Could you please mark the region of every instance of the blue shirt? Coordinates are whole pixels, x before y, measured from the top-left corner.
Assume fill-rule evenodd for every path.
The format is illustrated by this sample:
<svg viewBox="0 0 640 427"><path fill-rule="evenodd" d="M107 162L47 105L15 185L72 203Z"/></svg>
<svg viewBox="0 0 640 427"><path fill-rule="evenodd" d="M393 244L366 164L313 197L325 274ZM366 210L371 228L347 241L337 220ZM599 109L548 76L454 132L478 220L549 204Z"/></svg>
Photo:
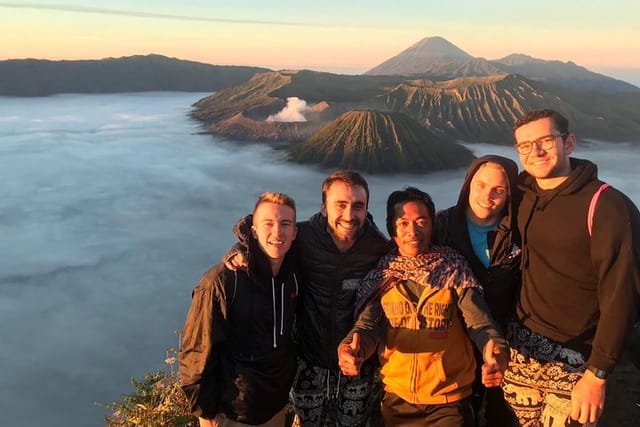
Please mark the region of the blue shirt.
<svg viewBox="0 0 640 427"><path fill-rule="evenodd" d="M490 255L487 237L488 232L494 230L498 222L485 226L477 225L467 218L467 225L469 232L469 236L472 248L474 252L485 268L488 268L490 264Z"/></svg>

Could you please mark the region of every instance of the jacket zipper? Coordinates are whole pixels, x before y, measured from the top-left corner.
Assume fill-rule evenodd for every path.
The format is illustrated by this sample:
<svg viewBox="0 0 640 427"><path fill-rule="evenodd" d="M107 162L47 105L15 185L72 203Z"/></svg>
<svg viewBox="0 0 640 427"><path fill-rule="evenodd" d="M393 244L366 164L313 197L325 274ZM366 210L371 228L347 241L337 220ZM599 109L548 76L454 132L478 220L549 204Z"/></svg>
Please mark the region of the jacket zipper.
<svg viewBox="0 0 640 427"><path fill-rule="evenodd" d="M438 291L434 290L428 293L423 290L422 294L418 297L418 302L414 304L413 302L406 297L403 293L396 289L401 298L408 302L410 306L414 308L413 317L413 324L411 325L413 329L413 332L416 342L419 338L419 323L418 319L419 309L431 296ZM409 387L413 397L414 402L418 401L417 385L418 367L418 358L416 353L413 353L411 358L410 377L411 378Z"/></svg>
<svg viewBox="0 0 640 427"><path fill-rule="evenodd" d="M342 287L342 282L344 279L344 276L340 282L338 272L343 270L343 266L344 254L341 253L339 258L340 262L335 269L335 273L333 281L334 286L333 287L331 296L330 319L330 348L337 348L336 329L336 308L337 296L339 291ZM328 366L332 366L331 361L333 360L333 356L329 358L331 359L327 360ZM336 358L337 356L334 351L333 353Z"/></svg>

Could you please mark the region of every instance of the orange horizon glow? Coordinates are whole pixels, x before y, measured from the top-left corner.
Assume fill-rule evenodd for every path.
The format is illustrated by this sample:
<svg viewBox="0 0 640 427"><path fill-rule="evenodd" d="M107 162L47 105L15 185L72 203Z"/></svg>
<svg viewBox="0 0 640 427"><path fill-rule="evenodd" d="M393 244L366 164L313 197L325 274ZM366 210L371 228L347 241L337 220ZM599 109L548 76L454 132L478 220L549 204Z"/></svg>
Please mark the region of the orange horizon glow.
<svg viewBox="0 0 640 427"><path fill-rule="evenodd" d="M274 69L299 68L348 73L361 73L396 55L424 37L441 36L473 56L488 59L498 59L513 53L521 53L544 60L571 61L592 70L605 69L626 70L640 78L640 32L632 16L634 11L640 12L640 4L632 1L619 1L629 9L626 13L613 7L599 8L589 4L578 9L566 7L565 13L573 12L572 18L548 17L541 5L516 13L502 7L489 10L491 0L483 8L474 2L469 2L469 15L452 16L445 5L426 5L416 1L404 2L416 10L415 16L381 5L372 5L370 10L363 10L355 4L327 0L344 12L345 17L308 5L300 6L301 11L287 9L282 1L276 1L268 8L261 3L223 6L181 5L176 1L173 8L142 0L133 6L122 0L113 0L113 12L87 13L65 10L57 3L37 3L51 6L40 8L3 7L0 2L0 24L3 28L3 36L0 40L0 59L23 59L76 60L154 54L219 65L263 66ZM126 16L130 9L137 13L141 9L152 16ZM216 22L219 16L235 18L236 22ZM615 25L605 26L607 15L616 19ZM92 4L99 9L102 3L83 0L82 5ZM559 11L559 4L541 0ZM204 22L194 20L202 15Z"/></svg>

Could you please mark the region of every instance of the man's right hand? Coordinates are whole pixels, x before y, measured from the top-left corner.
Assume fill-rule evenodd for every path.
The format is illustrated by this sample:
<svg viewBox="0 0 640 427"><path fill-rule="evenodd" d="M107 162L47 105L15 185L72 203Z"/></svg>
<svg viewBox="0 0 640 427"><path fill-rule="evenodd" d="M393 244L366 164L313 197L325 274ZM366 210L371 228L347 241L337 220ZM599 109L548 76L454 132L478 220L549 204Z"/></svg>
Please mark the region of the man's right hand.
<svg viewBox="0 0 640 427"><path fill-rule="evenodd" d="M575 385L571 394L571 419L575 420L584 425L595 425L603 411L605 403L606 385L606 380L598 378L591 371L586 370L581 378Z"/></svg>
<svg viewBox="0 0 640 427"><path fill-rule="evenodd" d="M248 262L246 257L244 253L240 252L236 252L224 259L224 266L229 270L233 271L242 270L246 270L248 267Z"/></svg>
<svg viewBox="0 0 640 427"><path fill-rule="evenodd" d="M485 346L483 357L485 361L481 368L482 378L482 382L485 387L498 387L502 382L504 374L509 362L508 357L505 352L501 351L501 349L495 346L495 341L491 338Z"/></svg>
<svg viewBox="0 0 640 427"><path fill-rule="evenodd" d="M363 357L360 345L360 339L359 335L356 331L353 335L351 343L338 345L338 363L342 373L346 376L354 376L359 375L361 366L363 362Z"/></svg>
<svg viewBox="0 0 640 427"><path fill-rule="evenodd" d="M218 427L219 423L218 423L217 419L208 419L198 417L200 427Z"/></svg>

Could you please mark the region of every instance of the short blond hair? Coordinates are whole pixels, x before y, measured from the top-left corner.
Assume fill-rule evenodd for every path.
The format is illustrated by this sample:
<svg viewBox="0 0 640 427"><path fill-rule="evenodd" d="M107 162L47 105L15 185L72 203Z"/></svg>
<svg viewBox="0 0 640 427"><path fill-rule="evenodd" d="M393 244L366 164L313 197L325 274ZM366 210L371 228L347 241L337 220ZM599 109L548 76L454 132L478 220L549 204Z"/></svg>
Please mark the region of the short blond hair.
<svg viewBox="0 0 640 427"><path fill-rule="evenodd" d="M295 221L296 207L295 202L293 198L286 194L277 192L265 192L260 194L258 198L254 207L253 214L254 214L259 206L263 203L273 203L278 205L282 205L289 206L293 210L294 214L294 219Z"/></svg>

